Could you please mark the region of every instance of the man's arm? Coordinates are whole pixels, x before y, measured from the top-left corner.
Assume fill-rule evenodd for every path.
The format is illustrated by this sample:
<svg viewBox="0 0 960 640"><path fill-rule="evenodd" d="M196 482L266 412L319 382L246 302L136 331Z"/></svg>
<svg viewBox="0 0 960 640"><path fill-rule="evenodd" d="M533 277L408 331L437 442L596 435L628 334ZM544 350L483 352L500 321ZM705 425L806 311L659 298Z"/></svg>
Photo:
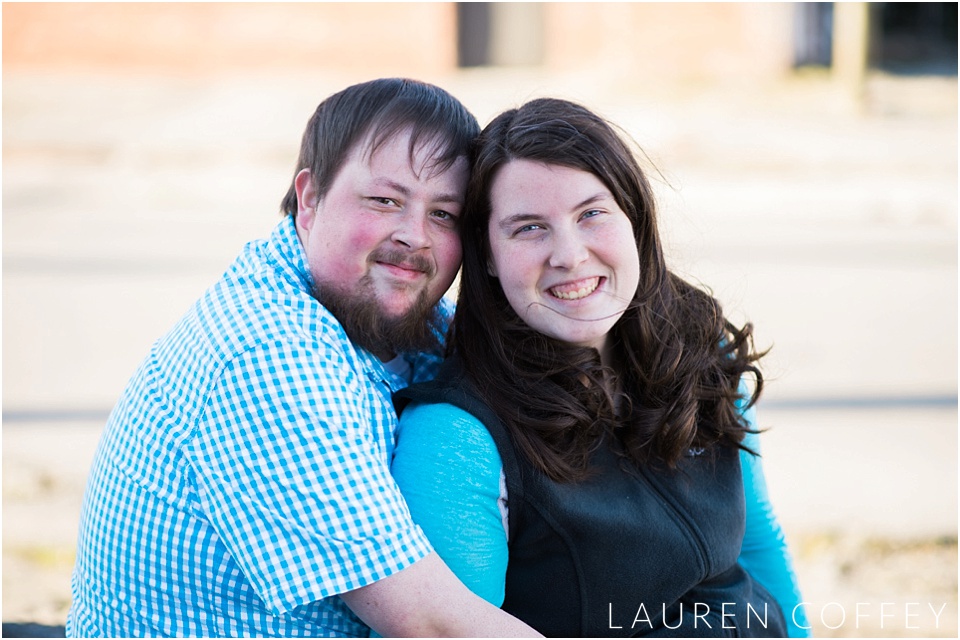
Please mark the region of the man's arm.
<svg viewBox="0 0 960 640"><path fill-rule="evenodd" d="M341 594L342 600L367 624L384 637L542 637L535 630L474 594L464 586L435 552L397 573L364 587Z"/></svg>

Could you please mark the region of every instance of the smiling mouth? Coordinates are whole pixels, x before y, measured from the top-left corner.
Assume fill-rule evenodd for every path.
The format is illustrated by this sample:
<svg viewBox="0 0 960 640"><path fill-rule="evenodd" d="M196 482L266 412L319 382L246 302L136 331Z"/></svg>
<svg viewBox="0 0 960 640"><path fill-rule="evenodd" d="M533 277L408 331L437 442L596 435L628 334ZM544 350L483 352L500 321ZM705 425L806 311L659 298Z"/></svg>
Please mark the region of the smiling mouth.
<svg viewBox="0 0 960 640"><path fill-rule="evenodd" d="M593 293L599 286L601 281L601 277L594 277L581 280L552 287L548 289L549 293L556 298L563 300L578 300L586 297Z"/></svg>
<svg viewBox="0 0 960 640"><path fill-rule="evenodd" d="M394 275L406 279L411 279L418 278L426 274L426 270L417 265L407 264L401 264L386 262L376 262L381 266Z"/></svg>
<svg viewBox="0 0 960 640"><path fill-rule="evenodd" d="M406 281L416 280L422 277L433 277L435 270L430 261L423 255L387 249L382 249L373 253L369 258L373 263L383 268L394 277Z"/></svg>

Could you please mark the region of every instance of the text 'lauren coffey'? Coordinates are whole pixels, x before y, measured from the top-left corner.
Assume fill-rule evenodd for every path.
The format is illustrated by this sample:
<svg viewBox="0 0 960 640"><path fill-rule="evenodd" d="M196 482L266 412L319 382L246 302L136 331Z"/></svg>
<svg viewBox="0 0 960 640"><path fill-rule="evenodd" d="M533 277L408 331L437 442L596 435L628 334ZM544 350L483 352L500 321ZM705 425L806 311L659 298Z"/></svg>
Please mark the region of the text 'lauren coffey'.
<svg viewBox="0 0 960 640"><path fill-rule="evenodd" d="M823 604L801 602L789 613L795 626L805 629L811 629L800 612L805 608L810 620L818 620L827 629L839 629L845 627L861 628L861 624L882 629L907 629L940 628L942 614L946 608L946 603L896 602L860 602L844 605L835 601ZM663 604L658 612L664 627L677 630L683 625L693 629L718 627L728 629L737 628L735 611L737 603L722 603L719 608L706 603L680 603L674 620L668 619L667 605ZM646 606L641 603L632 619L615 617L612 602L609 606L609 629L646 627L651 629L655 626ZM767 628L769 612L766 605L759 611L748 602L745 607L746 615L746 629L753 625L763 628ZM684 605L692 616L684 614Z"/></svg>

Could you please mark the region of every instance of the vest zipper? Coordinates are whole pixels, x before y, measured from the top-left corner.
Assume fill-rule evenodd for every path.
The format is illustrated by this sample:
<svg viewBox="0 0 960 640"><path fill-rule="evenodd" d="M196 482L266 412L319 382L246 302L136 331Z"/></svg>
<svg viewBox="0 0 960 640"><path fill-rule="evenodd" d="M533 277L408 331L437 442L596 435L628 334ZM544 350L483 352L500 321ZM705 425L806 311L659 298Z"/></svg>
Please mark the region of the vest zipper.
<svg viewBox="0 0 960 640"><path fill-rule="evenodd" d="M681 525L681 529L691 541L698 555L702 572L701 580L706 578L712 573L712 564L708 555L703 537L691 516L678 506L670 494L664 490L658 481L644 469L638 469L641 477L652 491L676 518Z"/></svg>

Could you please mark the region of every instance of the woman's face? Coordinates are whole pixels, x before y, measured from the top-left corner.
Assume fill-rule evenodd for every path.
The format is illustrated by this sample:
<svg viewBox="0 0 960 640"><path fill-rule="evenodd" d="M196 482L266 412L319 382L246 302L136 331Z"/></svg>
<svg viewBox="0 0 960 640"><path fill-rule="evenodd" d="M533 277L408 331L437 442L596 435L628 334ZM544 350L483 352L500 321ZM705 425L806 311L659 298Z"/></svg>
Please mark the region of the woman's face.
<svg viewBox="0 0 960 640"><path fill-rule="evenodd" d="M491 255L488 271L498 278L507 300L519 317L535 330L564 342L598 349L604 361L608 360L607 345L609 332L631 302L639 284L639 257L630 221L607 188L594 174L576 169L526 160L512 160L499 170L491 184L491 214L488 227Z"/></svg>

